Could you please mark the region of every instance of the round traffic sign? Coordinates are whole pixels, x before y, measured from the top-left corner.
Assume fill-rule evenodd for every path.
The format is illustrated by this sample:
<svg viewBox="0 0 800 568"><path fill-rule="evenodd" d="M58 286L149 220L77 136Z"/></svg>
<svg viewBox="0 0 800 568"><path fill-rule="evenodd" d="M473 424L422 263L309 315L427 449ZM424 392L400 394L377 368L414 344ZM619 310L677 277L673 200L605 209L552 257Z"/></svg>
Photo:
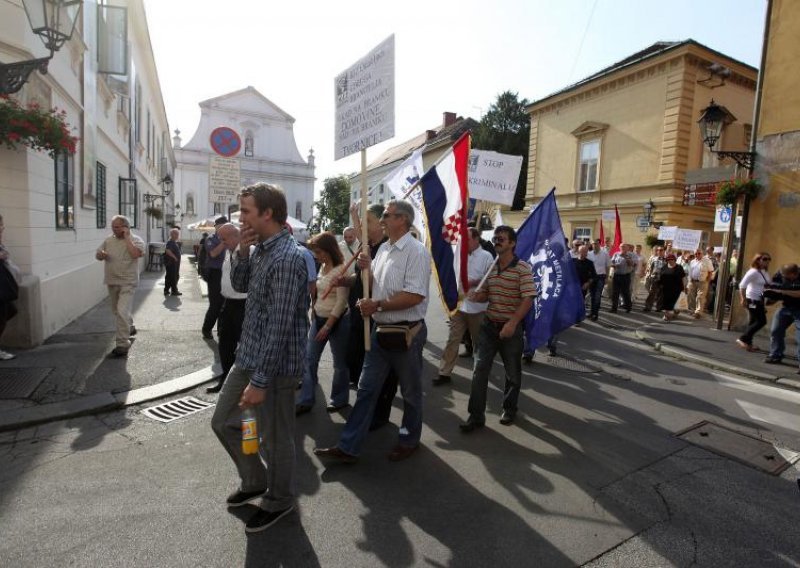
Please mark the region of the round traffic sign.
<svg viewBox="0 0 800 568"><path fill-rule="evenodd" d="M218 127L211 132L210 139L210 143L213 150L218 154L225 157L231 157L236 155L241 149L241 140L239 136L235 131L228 127Z"/></svg>

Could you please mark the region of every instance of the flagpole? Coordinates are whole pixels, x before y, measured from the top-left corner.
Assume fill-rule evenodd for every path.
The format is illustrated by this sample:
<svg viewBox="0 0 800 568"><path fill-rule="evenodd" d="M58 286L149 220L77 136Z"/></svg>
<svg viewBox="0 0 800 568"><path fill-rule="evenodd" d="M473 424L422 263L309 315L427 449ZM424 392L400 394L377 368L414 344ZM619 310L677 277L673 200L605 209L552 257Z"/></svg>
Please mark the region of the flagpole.
<svg viewBox="0 0 800 568"><path fill-rule="evenodd" d="M483 277L478 285L473 291L479 291L484 284L487 279L497 263L500 255L494 256L494 258L492 263L486 273Z"/></svg>
<svg viewBox="0 0 800 568"><path fill-rule="evenodd" d="M361 206L361 225L362 251L369 257L368 231L367 228L368 223L367 218L368 205L367 202L367 167L366 148L361 150L361 193L362 197ZM363 291L362 296L366 301L370 296L370 267L361 270L362 285ZM364 345L365 351L371 351L370 322L370 316L363 316L364 334Z"/></svg>
<svg viewBox="0 0 800 568"><path fill-rule="evenodd" d="M443 153L436 161L435 163L428 168L428 171L434 167L440 164L443 160L449 153L456 144L461 141L462 138L471 134L471 130L467 130L453 143L448 151ZM419 185L421 181L424 176L424 174L413 184L412 184L403 196L402 199L406 199Z"/></svg>

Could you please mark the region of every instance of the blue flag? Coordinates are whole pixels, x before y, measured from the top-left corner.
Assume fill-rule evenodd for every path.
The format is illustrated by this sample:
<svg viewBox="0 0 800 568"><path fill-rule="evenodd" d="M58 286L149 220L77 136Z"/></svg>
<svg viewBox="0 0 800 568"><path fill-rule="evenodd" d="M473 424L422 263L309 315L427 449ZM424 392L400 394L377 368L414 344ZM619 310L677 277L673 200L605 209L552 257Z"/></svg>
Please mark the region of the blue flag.
<svg viewBox="0 0 800 568"><path fill-rule="evenodd" d="M569 253L558 212L553 188L549 194L539 203L524 222L517 232L516 256L531 265L537 292L533 307L525 320L525 326L528 349L533 350L546 343L550 337L570 327L585 318L584 298L576 268Z"/></svg>

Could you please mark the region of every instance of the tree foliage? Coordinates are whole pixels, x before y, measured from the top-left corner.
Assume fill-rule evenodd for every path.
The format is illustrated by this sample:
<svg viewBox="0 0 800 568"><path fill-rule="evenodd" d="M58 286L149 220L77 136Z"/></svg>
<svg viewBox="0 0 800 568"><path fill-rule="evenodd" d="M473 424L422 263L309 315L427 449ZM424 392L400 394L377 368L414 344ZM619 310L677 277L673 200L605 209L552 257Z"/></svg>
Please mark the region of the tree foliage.
<svg viewBox="0 0 800 568"><path fill-rule="evenodd" d="M314 202L316 213L309 225L310 232L314 234L324 231L330 231L338 235L348 226L350 195L350 181L345 175L326 179L319 200Z"/></svg>
<svg viewBox="0 0 800 568"><path fill-rule="evenodd" d="M517 210L523 209L527 182L527 171L530 125L530 118L525 109L530 102L526 99L518 99L518 94L507 91L498 95L497 99L489 108L488 112L483 116L477 129L473 134L472 145L477 149L490 150L506 154L515 155L523 157L521 172L514 198L512 209Z"/></svg>

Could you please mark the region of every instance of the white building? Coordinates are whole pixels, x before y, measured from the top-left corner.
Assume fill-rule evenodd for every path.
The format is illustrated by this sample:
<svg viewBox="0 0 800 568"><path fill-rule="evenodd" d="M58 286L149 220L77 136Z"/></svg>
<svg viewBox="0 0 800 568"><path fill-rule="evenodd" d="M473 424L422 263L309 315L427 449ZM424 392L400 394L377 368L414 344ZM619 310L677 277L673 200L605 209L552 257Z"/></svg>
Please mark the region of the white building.
<svg viewBox="0 0 800 568"><path fill-rule="evenodd" d="M135 233L147 239L149 217L144 214L145 194L158 197L151 204L170 214L171 198L161 199L164 177L173 170L174 162L166 117L142 0L119 0L102 3L85 0L73 37L53 56L46 75L34 71L24 88L13 96L24 104L35 102L45 108L57 107L66 111L66 120L79 140L76 155L53 160L47 153L22 147L13 151L0 144L0 210L5 222L4 244L24 274L18 302L19 315L10 321L2 339L4 345L24 347L38 344L106 297L102 264L94 259L95 249L110 232L110 218L119 213L130 216ZM33 34L20 2L0 2L0 61L7 63L43 56L45 51L38 37ZM161 226L153 223L151 240L162 240Z"/></svg>
<svg viewBox="0 0 800 568"><path fill-rule="evenodd" d="M175 178L176 206L181 213L183 226L222 214L228 215L239 208L235 195L223 201L213 198L209 188L211 157L219 156L236 160L239 170L239 185L243 186L262 181L278 185L286 192L289 215L307 222L312 215L314 175L314 158L312 149L305 161L299 153L293 131L294 119L251 86L240 90L201 102L201 119L196 131L188 143L182 146L179 130L173 140L177 165Z"/></svg>

